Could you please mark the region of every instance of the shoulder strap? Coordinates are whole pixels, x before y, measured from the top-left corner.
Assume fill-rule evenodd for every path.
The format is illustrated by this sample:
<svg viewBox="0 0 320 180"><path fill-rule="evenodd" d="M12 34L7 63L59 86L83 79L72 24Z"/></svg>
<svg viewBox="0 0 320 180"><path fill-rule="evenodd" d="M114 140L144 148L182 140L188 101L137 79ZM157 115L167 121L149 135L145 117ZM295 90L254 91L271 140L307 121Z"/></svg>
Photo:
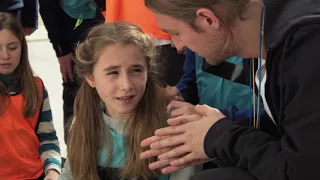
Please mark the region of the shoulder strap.
<svg viewBox="0 0 320 180"><path fill-rule="evenodd" d="M40 115L42 111L43 103L43 99L45 95L44 93L45 93L43 81L38 77L35 77L35 80L39 91L39 95L41 100L40 112L38 113L40 113L39 116L40 118ZM39 118L37 124L35 130L35 132L37 132L39 124Z"/></svg>

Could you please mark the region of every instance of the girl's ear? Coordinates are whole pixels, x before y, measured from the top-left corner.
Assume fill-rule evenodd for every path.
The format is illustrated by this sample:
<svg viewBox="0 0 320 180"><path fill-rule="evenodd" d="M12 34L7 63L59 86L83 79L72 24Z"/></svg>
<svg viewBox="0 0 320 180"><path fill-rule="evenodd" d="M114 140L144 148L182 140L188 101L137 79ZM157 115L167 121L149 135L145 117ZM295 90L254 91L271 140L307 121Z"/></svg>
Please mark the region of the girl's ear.
<svg viewBox="0 0 320 180"><path fill-rule="evenodd" d="M86 81L89 85L90 86L93 88L95 88L95 85L93 76L90 74L88 75L86 75L85 78Z"/></svg>

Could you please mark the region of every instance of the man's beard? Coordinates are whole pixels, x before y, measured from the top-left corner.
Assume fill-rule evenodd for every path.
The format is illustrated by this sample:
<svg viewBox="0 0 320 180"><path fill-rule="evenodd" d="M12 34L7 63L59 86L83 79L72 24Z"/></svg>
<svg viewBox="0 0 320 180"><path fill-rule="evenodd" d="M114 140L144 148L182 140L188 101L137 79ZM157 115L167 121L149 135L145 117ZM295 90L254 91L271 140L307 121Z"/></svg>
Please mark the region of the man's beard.
<svg viewBox="0 0 320 180"><path fill-rule="evenodd" d="M211 65L216 65L220 64L225 61L229 58L233 56L231 56L231 51L226 49L220 53L219 52L219 56L218 57L206 58L206 62Z"/></svg>

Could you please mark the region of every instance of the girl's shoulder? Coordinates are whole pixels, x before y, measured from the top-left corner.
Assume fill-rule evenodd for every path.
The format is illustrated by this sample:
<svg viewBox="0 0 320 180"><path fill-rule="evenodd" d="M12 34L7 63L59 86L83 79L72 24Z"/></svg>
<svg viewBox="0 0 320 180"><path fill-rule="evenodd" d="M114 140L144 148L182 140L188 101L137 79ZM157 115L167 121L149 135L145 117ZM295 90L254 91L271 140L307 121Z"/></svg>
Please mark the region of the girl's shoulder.
<svg viewBox="0 0 320 180"><path fill-rule="evenodd" d="M44 84L42 79L38 76L34 76L35 83L37 87L40 98L44 101L45 101L48 97L49 99L47 90Z"/></svg>
<svg viewBox="0 0 320 180"><path fill-rule="evenodd" d="M41 78L38 76L34 76L34 79L37 86L41 91L47 91L42 79L43 78Z"/></svg>
<svg viewBox="0 0 320 180"><path fill-rule="evenodd" d="M36 83L39 83L43 84L43 80L38 76L34 76L34 81L35 79Z"/></svg>

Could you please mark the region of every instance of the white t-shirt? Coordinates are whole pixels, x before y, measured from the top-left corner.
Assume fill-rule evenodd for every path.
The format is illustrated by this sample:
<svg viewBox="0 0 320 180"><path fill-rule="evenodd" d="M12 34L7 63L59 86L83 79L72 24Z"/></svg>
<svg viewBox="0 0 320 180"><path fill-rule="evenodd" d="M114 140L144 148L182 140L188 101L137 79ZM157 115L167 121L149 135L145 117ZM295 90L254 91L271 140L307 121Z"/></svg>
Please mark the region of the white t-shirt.
<svg viewBox="0 0 320 180"><path fill-rule="evenodd" d="M266 100L265 93L265 87L267 76L265 60L262 60L261 73L262 78L261 81L261 86L260 95L263 101L264 107L265 110L268 115L274 123L275 124L276 124L274 119L267 102ZM257 74L255 79L257 87L259 88L259 81L258 77L260 76L258 76L260 69L259 67L256 73Z"/></svg>

